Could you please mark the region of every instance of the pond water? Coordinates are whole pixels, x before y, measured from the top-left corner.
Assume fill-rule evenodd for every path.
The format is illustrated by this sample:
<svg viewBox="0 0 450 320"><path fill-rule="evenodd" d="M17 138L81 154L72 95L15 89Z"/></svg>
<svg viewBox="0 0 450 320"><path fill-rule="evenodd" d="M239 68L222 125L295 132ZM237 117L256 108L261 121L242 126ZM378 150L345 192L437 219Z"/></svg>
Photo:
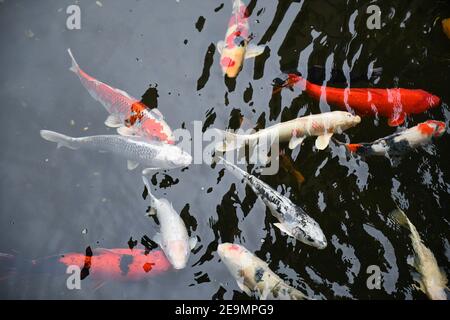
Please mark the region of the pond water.
<svg viewBox="0 0 450 320"><path fill-rule="evenodd" d="M185 169L159 171L151 176L154 196L168 198L185 221L190 234L198 237L199 241L185 269L165 272L136 281L97 280L88 276L82 281L80 290L67 290L67 274L57 261L48 257L70 252L84 253L87 248L128 248L130 238L139 242L145 236L152 237L158 230L157 222L144 216L150 201L143 198L144 187L140 169L129 171L124 160L110 154L81 150L58 149L40 137L39 130L48 129L74 136L115 133L104 125L107 114L101 104L92 99L69 68L71 63L66 49L71 48L81 67L94 77L158 107L171 127L194 131L193 121L202 121L205 128L235 128L242 115L248 122L268 126L300 116L337 109L313 100L296 88L272 97L271 83L282 71L297 70L303 73L314 64L324 66L328 76L332 67L364 75L371 66L384 68L382 74L371 83L355 83L351 86L399 87L423 89L442 98L442 106L408 119L403 127L411 127L427 119L441 120L449 126L450 41L442 31L440 18L450 17L450 3L443 1L376 1L382 11L382 30L369 30L366 25L368 1L308 1L270 0L247 1L251 14L249 20L254 42L268 47L262 55L246 61L236 81L223 80L216 43L224 38L231 11L231 1L178 0L158 1L80 0L81 30L68 30L66 8L73 2L49 0L33 1L5 0L0 3L1 73L1 133L0 252L14 255L13 267L0 274L0 298L97 299L249 299L239 288L217 254L217 245L224 242L240 243L267 262L271 269L291 285L315 298L334 299L427 299L413 284L419 275L409 264L414 252L407 232L392 223L387 216L397 205L404 210L446 274L450 274L449 212L450 188L450 147L448 133L426 147L410 152L394 167L387 158L362 159L348 156L333 141L325 151L315 151L313 139L307 139L301 149L292 153L295 167L306 178L302 186L282 168L276 175L259 177L299 205L320 224L328 240L328 248L321 250L293 241L273 226L275 220L254 193L220 166L194 164ZM336 137L342 141L369 142L396 132L384 120L366 116L359 125ZM380 290L367 288L367 268L372 265L379 266L383 279ZM37 273L31 260L47 262Z"/></svg>

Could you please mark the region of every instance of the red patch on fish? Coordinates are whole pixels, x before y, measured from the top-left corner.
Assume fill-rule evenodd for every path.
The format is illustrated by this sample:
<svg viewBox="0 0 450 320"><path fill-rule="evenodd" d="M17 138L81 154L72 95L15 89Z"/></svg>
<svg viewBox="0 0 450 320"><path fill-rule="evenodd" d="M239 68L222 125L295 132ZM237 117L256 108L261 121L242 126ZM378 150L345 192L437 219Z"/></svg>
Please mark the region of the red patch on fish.
<svg viewBox="0 0 450 320"><path fill-rule="evenodd" d="M236 62L232 59L228 57L223 57L220 62L223 67L231 67L235 66L235 64Z"/></svg>
<svg viewBox="0 0 450 320"><path fill-rule="evenodd" d="M434 133L434 127L429 125L428 123L422 123L418 125L418 127L419 131L424 135L430 136L431 135Z"/></svg>
<svg viewBox="0 0 450 320"><path fill-rule="evenodd" d="M236 251L240 249L240 247L236 245L231 245L229 248L229 250L236 250Z"/></svg>
<svg viewBox="0 0 450 320"><path fill-rule="evenodd" d="M148 262L144 264L143 267L144 271L147 273L152 270L152 265L153 267L154 263L150 263Z"/></svg>

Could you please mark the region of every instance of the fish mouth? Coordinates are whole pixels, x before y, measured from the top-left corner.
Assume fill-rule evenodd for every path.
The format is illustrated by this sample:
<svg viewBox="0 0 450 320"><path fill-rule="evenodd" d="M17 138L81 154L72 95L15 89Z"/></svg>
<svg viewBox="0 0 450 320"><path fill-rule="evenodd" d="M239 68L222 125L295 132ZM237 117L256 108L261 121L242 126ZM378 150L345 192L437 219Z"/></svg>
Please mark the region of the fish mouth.
<svg viewBox="0 0 450 320"><path fill-rule="evenodd" d="M297 71L293 71L291 72L283 73L278 77L273 80L272 85L275 89L281 89L287 87L292 87L297 81L298 83L300 76L301 78L301 73Z"/></svg>
<svg viewBox="0 0 450 320"><path fill-rule="evenodd" d="M354 123L357 124L361 123L361 117L357 115L357 116L354 117Z"/></svg>

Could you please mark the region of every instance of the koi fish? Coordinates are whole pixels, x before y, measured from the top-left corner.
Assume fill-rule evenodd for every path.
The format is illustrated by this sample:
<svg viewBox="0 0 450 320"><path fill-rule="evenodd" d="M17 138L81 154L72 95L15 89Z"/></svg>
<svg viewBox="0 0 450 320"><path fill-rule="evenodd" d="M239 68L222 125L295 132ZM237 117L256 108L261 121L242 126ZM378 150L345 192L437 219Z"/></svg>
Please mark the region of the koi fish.
<svg viewBox="0 0 450 320"><path fill-rule="evenodd" d="M230 18L228 27L225 38L225 41L219 41L217 44L218 51L221 56L220 61L223 73L227 75L230 78L235 78L242 68L244 60L255 57L263 53L266 47L249 44L250 40L248 18L248 11L245 5L239 0L234 0L233 5L232 17Z"/></svg>
<svg viewBox="0 0 450 320"><path fill-rule="evenodd" d="M415 263L414 265L417 271L421 274L420 288L431 300L446 300L447 298L445 291L447 280L445 274L441 271L431 250L424 245L417 230L402 210L398 209L390 213L390 217L400 225L409 230L413 248L416 255Z"/></svg>
<svg viewBox="0 0 450 320"><path fill-rule="evenodd" d="M316 148L323 151L329 144L331 138L334 133L340 133L360 123L361 119L359 116L354 116L350 113L341 111L336 111L319 114L311 115L294 119L286 122L280 123L265 129L260 130L252 134L237 134L217 129L215 129L219 136L223 136L223 143L216 144L216 151L225 152L244 147L245 145L256 144L260 141L270 141L289 142L289 148L294 149L303 142L306 137L311 136L317 136L315 144Z"/></svg>
<svg viewBox="0 0 450 320"><path fill-rule="evenodd" d="M306 244L323 250L327 245L327 241L318 223L312 218L301 208L293 204L291 200L277 192L268 185L254 176L244 171L233 164L218 156L228 170L239 179L242 179L261 199L270 210L272 214L279 222L274 224L280 230L290 236Z"/></svg>
<svg viewBox="0 0 450 320"><path fill-rule="evenodd" d="M236 281L240 289L250 296L255 293L256 297L262 300L299 300L308 299L308 297L298 290L288 285L269 268L268 264L251 253L244 247L236 244L226 243L218 245L218 254Z"/></svg>
<svg viewBox="0 0 450 320"><path fill-rule="evenodd" d="M41 129L40 134L43 139L57 143L57 148L66 147L74 150L84 148L102 151L108 151L127 159L127 166L130 171L134 169L140 164L145 165L144 174L153 169L170 169L189 166L192 161L192 157L177 146L154 141L148 141L142 137L127 137L119 135L102 135L74 138L55 132Z"/></svg>
<svg viewBox="0 0 450 320"><path fill-rule="evenodd" d="M280 153L280 158L279 156L280 163L280 167L282 167L286 172L294 177L298 185L299 189L303 183L304 183L305 179L301 172L295 168L294 163L290 156L289 156L284 153Z"/></svg>
<svg viewBox="0 0 450 320"><path fill-rule="evenodd" d="M0 254L8 257L8 263L10 272L9 276L22 272L39 273L63 273L65 274L67 267L75 265L81 269L80 276L82 280L89 276L96 280L137 281L141 280L147 277L158 275L171 269L171 265L161 250L155 250L148 252L141 249L121 249L123 248L111 249L97 248L93 250L89 246L84 253L79 253L71 252L38 259L29 260L19 259L17 256ZM6 260L2 258L2 263Z"/></svg>
<svg viewBox="0 0 450 320"><path fill-rule="evenodd" d="M404 121L406 116L412 114L418 114L426 111L431 108L437 107L442 103L440 98L426 91L417 89L405 89L401 88L383 89L361 88L348 88L344 89L331 87L324 87L312 83L296 74L289 74L283 84L274 90L279 90L283 87L291 87L297 84L304 88L307 94L316 100L324 99L331 105L335 105L345 110L354 109L359 115L380 115L388 118L388 125L395 126L401 125Z"/></svg>
<svg viewBox="0 0 450 320"><path fill-rule="evenodd" d="M153 239L162 249L170 262L175 269L183 269L186 265L191 251L196 245L197 241L196 237L189 238L185 224L179 215L174 209L172 205L168 200L163 198L157 199L151 192L150 184L145 176L143 176L143 180L150 198L151 211L147 215L156 215L161 226L159 234L158 232Z"/></svg>
<svg viewBox="0 0 450 320"><path fill-rule="evenodd" d="M448 18L443 20L442 21L442 27L444 32L450 40L450 18Z"/></svg>
<svg viewBox="0 0 450 320"><path fill-rule="evenodd" d="M388 136L370 143L346 144L347 149L354 153L364 156L369 156L373 155L378 156L400 156L420 146L431 142L433 138L442 136L446 130L446 126L444 122L429 120L416 126Z"/></svg>
<svg viewBox="0 0 450 320"><path fill-rule="evenodd" d="M144 104L124 91L110 86L92 77L82 70L74 58L70 48L68 50L73 65L69 69L78 76L82 84L96 101L100 102L110 114L106 120L105 125L112 128L117 128L118 133L125 136L131 136L135 135L158 140L165 143L174 144L174 139L172 131L165 121L163 116L158 109L150 109Z"/></svg>
<svg viewBox="0 0 450 320"><path fill-rule="evenodd" d="M133 281L140 280L152 275L157 275L170 269L170 264L162 251L158 250L151 251L150 253L146 254L145 250L139 249L102 249L100 248L95 250L95 254L89 255L77 253L70 253L62 255L58 261L67 266L76 265L85 270L83 274L89 273L95 278L123 280L129 280Z"/></svg>

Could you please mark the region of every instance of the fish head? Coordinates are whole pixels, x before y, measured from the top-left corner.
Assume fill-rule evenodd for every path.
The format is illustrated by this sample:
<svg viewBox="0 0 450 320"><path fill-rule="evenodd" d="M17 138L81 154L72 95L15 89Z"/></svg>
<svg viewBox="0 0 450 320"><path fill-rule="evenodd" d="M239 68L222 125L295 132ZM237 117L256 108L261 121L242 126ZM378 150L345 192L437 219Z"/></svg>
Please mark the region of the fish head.
<svg viewBox="0 0 450 320"><path fill-rule="evenodd" d="M357 125L361 122L361 117L357 115L353 115L352 113L343 111L335 111L331 113L330 113L332 117L331 121L332 127L344 130L351 128Z"/></svg>
<svg viewBox="0 0 450 320"><path fill-rule="evenodd" d="M179 147L172 145L164 145L159 155L160 160L164 165L164 167L173 168L188 167L192 162L192 156Z"/></svg>
<svg viewBox="0 0 450 320"><path fill-rule="evenodd" d="M246 48L246 44L242 45L240 44L231 48L225 47L222 52L220 63L223 73L227 75L227 77L231 78L235 78L241 70L242 68L245 55Z"/></svg>
<svg viewBox="0 0 450 320"><path fill-rule="evenodd" d="M182 269L186 266L188 259L190 251L188 241L180 240L171 240L166 245L165 252L169 261L175 269Z"/></svg>
<svg viewBox="0 0 450 320"><path fill-rule="evenodd" d="M446 125L444 122L432 120L429 120L425 122L418 125L418 128L421 133L428 136L439 137L443 135L446 131Z"/></svg>
<svg viewBox="0 0 450 320"><path fill-rule="evenodd" d="M250 264L252 255L247 249L239 245L230 243L223 243L218 246L217 251L222 261L232 273L238 276L238 272L243 269L248 267Z"/></svg>
<svg viewBox="0 0 450 320"><path fill-rule="evenodd" d="M319 249L323 249L327 247L327 240L322 230L319 225L314 219L307 215L302 214L297 216L301 216L301 221L297 221L294 223L285 223L284 226L287 230L291 229L292 235L297 239L308 245L312 246Z"/></svg>

